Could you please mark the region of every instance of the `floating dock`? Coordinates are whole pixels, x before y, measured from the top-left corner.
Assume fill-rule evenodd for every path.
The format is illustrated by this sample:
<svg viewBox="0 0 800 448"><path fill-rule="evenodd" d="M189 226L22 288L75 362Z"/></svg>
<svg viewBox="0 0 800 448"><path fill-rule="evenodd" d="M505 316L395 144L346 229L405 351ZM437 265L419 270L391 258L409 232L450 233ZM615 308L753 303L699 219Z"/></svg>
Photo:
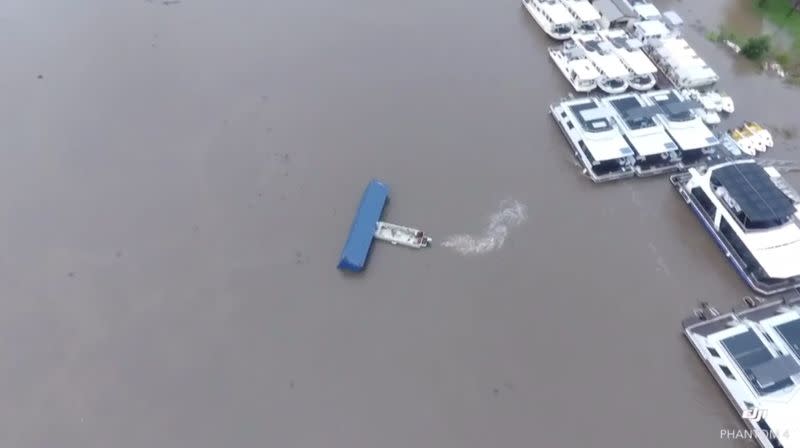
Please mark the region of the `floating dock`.
<svg viewBox="0 0 800 448"><path fill-rule="evenodd" d="M366 187L352 224L346 243L342 251L338 267L341 271L360 272L364 270L375 234L377 224L380 220L387 201L390 190L387 185L377 180L372 180Z"/></svg>

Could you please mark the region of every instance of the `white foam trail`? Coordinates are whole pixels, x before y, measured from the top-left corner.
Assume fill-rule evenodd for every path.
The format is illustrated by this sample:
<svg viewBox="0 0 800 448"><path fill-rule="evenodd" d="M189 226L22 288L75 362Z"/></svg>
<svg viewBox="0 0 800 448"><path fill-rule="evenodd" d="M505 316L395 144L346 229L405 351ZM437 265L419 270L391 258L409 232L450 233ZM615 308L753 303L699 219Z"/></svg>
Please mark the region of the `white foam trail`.
<svg viewBox="0 0 800 448"><path fill-rule="evenodd" d="M450 248L463 255L472 255L483 254L498 249L502 247L510 229L521 225L527 218L527 206L516 201L511 199L500 202L500 211L491 215L489 223L484 235L477 237L465 234L460 234L449 236L441 245Z"/></svg>

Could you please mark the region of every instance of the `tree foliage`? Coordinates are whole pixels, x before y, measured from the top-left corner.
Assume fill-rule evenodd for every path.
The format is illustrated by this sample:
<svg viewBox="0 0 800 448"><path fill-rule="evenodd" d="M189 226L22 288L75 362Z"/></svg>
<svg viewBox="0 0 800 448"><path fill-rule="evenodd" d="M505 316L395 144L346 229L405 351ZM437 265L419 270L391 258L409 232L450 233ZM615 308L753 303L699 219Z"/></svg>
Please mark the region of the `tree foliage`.
<svg viewBox="0 0 800 448"><path fill-rule="evenodd" d="M759 36L750 38L741 46L741 54L752 60L757 60L761 59L769 53L770 49L770 40L769 36Z"/></svg>

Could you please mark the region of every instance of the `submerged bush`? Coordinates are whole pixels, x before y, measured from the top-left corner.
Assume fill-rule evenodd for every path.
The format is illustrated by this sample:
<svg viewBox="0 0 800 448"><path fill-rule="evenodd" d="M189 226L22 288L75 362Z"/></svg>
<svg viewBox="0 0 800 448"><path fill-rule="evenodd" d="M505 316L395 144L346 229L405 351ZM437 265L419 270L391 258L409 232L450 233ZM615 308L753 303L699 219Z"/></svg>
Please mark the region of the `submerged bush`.
<svg viewBox="0 0 800 448"><path fill-rule="evenodd" d="M758 36L756 37L752 37L747 39L741 48L741 54L752 60L760 60L770 52L770 40L769 36Z"/></svg>
<svg viewBox="0 0 800 448"><path fill-rule="evenodd" d="M775 55L775 61L783 67L785 68L789 66L791 59L790 55L786 52L782 52Z"/></svg>

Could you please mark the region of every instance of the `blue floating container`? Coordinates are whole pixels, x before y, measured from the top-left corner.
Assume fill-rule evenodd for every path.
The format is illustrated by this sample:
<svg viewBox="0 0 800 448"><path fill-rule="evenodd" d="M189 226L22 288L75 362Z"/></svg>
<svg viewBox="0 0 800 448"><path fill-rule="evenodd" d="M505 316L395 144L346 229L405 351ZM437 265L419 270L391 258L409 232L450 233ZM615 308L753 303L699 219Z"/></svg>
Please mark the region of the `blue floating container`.
<svg viewBox="0 0 800 448"><path fill-rule="evenodd" d="M389 187L378 180L372 180L366 187L354 219L346 242L342 251L338 267L341 271L360 272L364 270L377 227L377 222L380 220L389 195Z"/></svg>

